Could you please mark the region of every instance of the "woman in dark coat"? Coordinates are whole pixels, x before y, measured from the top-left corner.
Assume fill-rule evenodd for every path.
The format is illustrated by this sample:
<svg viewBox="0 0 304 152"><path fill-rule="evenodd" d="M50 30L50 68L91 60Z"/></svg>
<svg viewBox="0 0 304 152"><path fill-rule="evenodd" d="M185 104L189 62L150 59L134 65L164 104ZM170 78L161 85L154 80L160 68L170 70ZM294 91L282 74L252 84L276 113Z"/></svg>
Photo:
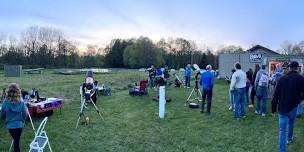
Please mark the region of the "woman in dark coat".
<svg viewBox="0 0 304 152"><path fill-rule="evenodd" d="M251 82L252 89L251 92L250 97L251 95L251 103L250 107L253 107L254 105L254 100L256 93L256 91L254 85L257 73L260 69L260 65L258 64L255 65L255 70L252 77Z"/></svg>

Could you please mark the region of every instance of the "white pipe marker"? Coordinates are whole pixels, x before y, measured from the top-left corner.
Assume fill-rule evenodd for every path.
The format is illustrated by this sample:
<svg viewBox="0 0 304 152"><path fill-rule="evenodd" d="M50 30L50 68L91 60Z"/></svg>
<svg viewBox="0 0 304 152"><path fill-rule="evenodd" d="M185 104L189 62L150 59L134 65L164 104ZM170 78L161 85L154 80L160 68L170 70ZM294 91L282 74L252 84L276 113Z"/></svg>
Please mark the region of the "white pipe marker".
<svg viewBox="0 0 304 152"><path fill-rule="evenodd" d="M164 119L165 113L165 102L166 104L165 95L165 86L160 86L159 89L159 117L162 119Z"/></svg>

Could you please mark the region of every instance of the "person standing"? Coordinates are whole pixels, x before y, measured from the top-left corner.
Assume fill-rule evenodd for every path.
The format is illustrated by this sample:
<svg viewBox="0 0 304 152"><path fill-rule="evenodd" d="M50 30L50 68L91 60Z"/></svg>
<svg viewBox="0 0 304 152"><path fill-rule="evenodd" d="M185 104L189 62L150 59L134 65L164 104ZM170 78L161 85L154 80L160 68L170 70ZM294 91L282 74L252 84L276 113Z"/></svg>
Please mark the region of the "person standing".
<svg viewBox="0 0 304 152"><path fill-rule="evenodd" d="M150 88L154 88L155 86L155 81L156 71L153 65L152 64L150 68L148 68L149 76L149 82Z"/></svg>
<svg viewBox="0 0 304 152"><path fill-rule="evenodd" d="M249 95L250 97L251 91L253 86L251 84L253 77L253 71L250 67L249 69L246 73L247 79L247 85L249 85L247 89L246 87L246 93L247 91L246 97L246 101L248 105L248 107L252 107L254 106L250 103L249 99Z"/></svg>
<svg viewBox="0 0 304 152"><path fill-rule="evenodd" d="M272 100L272 113L274 117L277 110L279 114L279 152L286 152L286 144L290 144L293 140L293 133L295 117L296 117L297 108L302 98L303 100L304 88L304 77L299 74L298 70L299 66L298 62L294 61L292 61L288 66L290 71L288 72L279 79L275 89L274 94ZM287 139L286 141L286 132L288 132Z"/></svg>
<svg viewBox="0 0 304 152"><path fill-rule="evenodd" d="M9 131L9 132L13 139L14 151L15 152L20 152L20 144L19 144L22 131L22 128L24 128L24 123L28 115L26 106L23 101L20 88L17 84L13 83L9 87L6 98L2 106L2 118L5 119L5 123L6 127Z"/></svg>
<svg viewBox="0 0 304 152"><path fill-rule="evenodd" d="M229 88L229 95L230 101L230 105L228 109L229 111L233 110L234 112L235 108L234 109L235 106L234 101L233 101L235 97L234 94L235 94L235 90L230 90ZM231 82L232 77L233 73L237 70L234 69L233 68L231 72L232 72L231 78L230 76L229 85Z"/></svg>
<svg viewBox="0 0 304 152"><path fill-rule="evenodd" d="M269 80L269 76L267 72L266 71L266 65L262 65L262 69L259 70L257 74L255 82L256 94L257 100L256 109L255 113L259 115L260 115L261 113L264 118L266 116L267 104L267 92ZM261 107L261 103L262 101L262 105ZM262 106L262 111L261 109Z"/></svg>
<svg viewBox="0 0 304 152"><path fill-rule="evenodd" d="M255 70L253 75L251 83L252 87L251 94L250 93L251 99L251 105L248 106L251 107L253 108L254 106L254 101L256 94L256 88L254 87L255 83L255 81L257 73L260 69L260 65L258 64L255 65Z"/></svg>
<svg viewBox="0 0 304 152"><path fill-rule="evenodd" d="M192 73L192 70L190 64L188 64L185 70L185 87L190 88L190 81Z"/></svg>
<svg viewBox="0 0 304 152"><path fill-rule="evenodd" d="M207 65L206 68L206 72L201 73L200 84L202 88L203 95L202 100L201 110L202 114L204 111L205 101L207 97L207 114L210 114L211 110L212 94L212 92L214 84L214 75L212 71L212 67L211 65Z"/></svg>
<svg viewBox="0 0 304 152"><path fill-rule="evenodd" d="M247 117L245 115L245 111L246 85L246 79L247 81L246 73L241 69L241 65L238 63L236 63L235 66L236 71L232 76L232 78L230 86L230 90L235 90L235 95L234 93L235 98L234 100L235 106L235 110L234 115L235 113L235 118L238 120L243 117L243 118Z"/></svg>
<svg viewBox="0 0 304 152"><path fill-rule="evenodd" d="M276 66L276 70L272 77L272 82L274 87L275 87L278 81L283 74L283 71L281 66L279 65L281 64L277 64Z"/></svg>

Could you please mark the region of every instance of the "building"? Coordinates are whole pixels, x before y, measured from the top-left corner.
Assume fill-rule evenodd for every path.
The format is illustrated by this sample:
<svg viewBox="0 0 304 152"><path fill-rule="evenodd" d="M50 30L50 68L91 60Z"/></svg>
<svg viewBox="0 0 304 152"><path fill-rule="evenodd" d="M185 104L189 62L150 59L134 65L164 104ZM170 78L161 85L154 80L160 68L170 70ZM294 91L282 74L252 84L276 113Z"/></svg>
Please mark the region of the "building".
<svg viewBox="0 0 304 152"><path fill-rule="evenodd" d="M294 61L298 61L301 66L304 62L304 56L287 55L283 55L264 47L259 45L257 45L244 52L240 53L227 53L219 54L219 73L220 77L226 77L226 76L230 77L231 75L231 71L234 67L234 63L238 62L241 64L242 68L245 72L251 67L254 71L255 64L266 65L269 72L271 75L275 70L275 65L278 64L282 64L285 62Z"/></svg>

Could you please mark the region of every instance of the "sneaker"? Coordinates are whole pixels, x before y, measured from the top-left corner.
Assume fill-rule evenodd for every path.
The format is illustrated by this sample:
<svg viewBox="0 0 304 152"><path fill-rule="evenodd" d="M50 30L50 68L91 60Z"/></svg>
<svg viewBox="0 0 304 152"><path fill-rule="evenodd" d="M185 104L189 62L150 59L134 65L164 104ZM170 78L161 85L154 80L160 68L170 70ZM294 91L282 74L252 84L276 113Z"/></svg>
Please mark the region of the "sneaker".
<svg viewBox="0 0 304 152"><path fill-rule="evenodd" d="M204 113L204 111L202 110L200 110L200 113Z"/></svg>
<svg viewBox="0 0 304 152"><path fill-rule="evenodd" d="M236 118L237 121L240 121L240 118Z"/></svg>
<svg viewBox="0 0 304 152"><path fill-rule="evenodd" d="M301 118L301 116L303 115L299 114L295 117L297 118Z"/></svg>
<svg viewBox="0 0 304 152"><path fill-rule="evenodd" d="M287 140L287 145L290 145L293 141L293 139L289 140Z"/></svg>
<svg viewBox="0 0 304 152"><path fill-rule="evenodd" d="M230 112L232 110L232 106L231 105L228 109Z"/></svg>
<svg viewBox="0 0 304 152"><path fill-rule="evenodd" d="M255 114L260 115L260 112L256 111L255 110Z"/></svg>
<svg viewBox="0 0 304 152"><path fill-rule="evenodd" d="M266 114L262 113L262 117L266 117Z"/></svg>
<svg viewBox="0 0 304 152"><path fill-rule="evenodd" d="M247 106L249 107L247 108L251 108L255 107L251 104Z"/></svg>
<svg viewBox="0 0 304 152"><path fill-rule="evenodd" d="M246 118L246 115L245 115L243 116L242 117L242 118Z"/></svg>
<svg viewBox="0 0 304 152"><path fill-rule="evenodd" d="M186 87L189 89L191 87Z"/></svg>

